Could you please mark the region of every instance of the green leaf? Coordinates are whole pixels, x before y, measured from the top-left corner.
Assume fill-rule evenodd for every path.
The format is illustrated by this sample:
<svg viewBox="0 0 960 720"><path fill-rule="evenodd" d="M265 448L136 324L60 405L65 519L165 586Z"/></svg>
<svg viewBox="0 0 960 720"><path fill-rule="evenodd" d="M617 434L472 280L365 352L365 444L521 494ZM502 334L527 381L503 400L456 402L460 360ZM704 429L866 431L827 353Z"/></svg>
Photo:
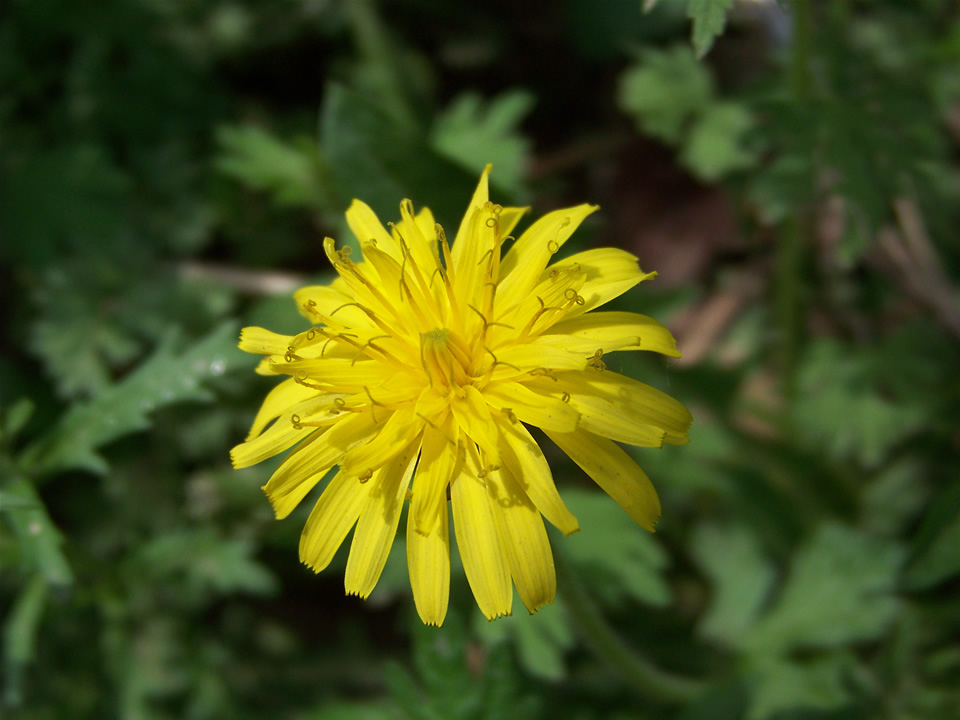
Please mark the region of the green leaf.
<svg viewBox="0 0 960 720"><path fill-rule="evenodd" d="M914 544L917 549L915 555L906 572L904 580L906 587L912 590L921 590L931 588L960 573L960 554L957 550L960 546L960 483L954 483L939 494L931 504L920 530L916 534Z"/></svg>
<svg viewBox="0 0 960 720"><path fill-rule="evenodd" d="M564 491L564 500L580 522L581 531L563 539L563 550L576 569L578 574L591 589L591 594L608 606L622 605L628 598L653 606L664 607L670 604L671 594L663 575L669 563L668 557L654 535L641 528L615 506L610 498L603 493L572 489Z"/></svg>
<svg viewBox="0 0 960 720"><path fill-rule="evenodd" d="M811 343L798 373L798 398L792 407L798 434L812 447L820 448L836 459L844 459L852 456L868 467L877 467L897 444L926 427L931 408L912 395L906 395L903 399L893 396L877 383L878 369L891 362L882 352L860 351L828 338Z"/></svg>
<svg viewBox="0 0 960 720"><path fill-rule="evenodd" d="M416 206L428 205L439 222L456 229L478 177L465 171L430 148L425 138L397 124L372 100L333 83L328 87L320 121L321 153L345 208L352 198L362 199L373 208L384 222L399 218L399 202L409 197Z"/></svg>
<svg viewBox="0 0 960 720"><path fill-rule="evenodd" d="M759 622L741 635L739 644L751 654L766 657L785 653L792 649L838 647L850 642L876 639L885 631L900 606L893 594L897 574L905 554L903 548L895 543L867 537L850 528L835 524L828 524L820 527L797 552L788 580L775 605Z"/></svg>
<svg viewBox="0 0 960 720"><path fill-rule="evenodd" d="M519 130L519 125L535 104L535 97L528 91L518 89L504 92L487 102L477 93L468 92L458 95L435 120L430 137L431 146L440 154L478 175L489 162L495 167L492 182L515 195L522 194L525 167L532 144Z"/></svg>
<svg viewBox="0 0 960 720"><path fill-rule="evenodd" d="M124 435L145 429L150 425L149 415L158 408L185 401L209 401L212 397L201 383L223 374L226 370L253 364L236 347L237 328L233 322L221 326L182 354L175 354L173 336L164 342L153 356L121 382L104 390L88 403L74 405L51 430L46 436L25 451L21 460L26 468L38 473L54 473L70 468L84 469L96 473L105 473L108 468L107 462L95 451L100 447Z"/></svg>
<svg viewBox="0 0 960 720"><path fill-rule="evenodd" d="M188 590L198 593L212 591L222 594L228 594L240 591L260 595L269 594L277 590L277 583L273 575L262 565L253 558L256 548L251 540L243 538L228 539L220 537L210 528L169 532L144 545L138 554L137 561L147 568L149 574L168 583L171 576L184 575Z"/></svg>
<svg viewBox="0 0 960 720"><path fill-rule="evenodd" d="M533 676L553 681L561 680L568 675L564 656L575 644L574 634L568 624L561 599L556 600L552 605L541 608L536 614L530 615L523 610L519 598L514 595L514 608L522 608L519 613L490 622L482 619L478 620L476 630L481 639L490 647L505 641L514 645L520 666Z"/></svg>
<svg viewBox="0 0 960 720"><path fill-rule="evenodd" d="M270 193L274 201L282 206L322 207L325 198L319 174L319 160L313 142L306 140L291 144L256 126L223 126L217 129L217 141L220 147L220 154L216 161L216 167L222 172L253 188Z"/></svg>
<svg viewBox="0 0 960 720"><path fill-rule="evenodd" d="M718 102L707 107L691 129L680 157L683 163L699 178L709 181L715 181L732 172L750 167L756 162L756 154L745 147L745 139L754 124L751 114L744 106L731 102Z"/></svg>
<svg viewBox="0 0 960 720"><path fill-rule="evenodd" d="M11 706L19 705L21 701L21 681L23 668L34 659L37 634L49 593L49 585L47 580L41 573L35 573L20 590L4 624L3 645L3 655L6 677L4 692L4 704Z"/></svg>
<svg viewBox="0 0 960 720"><path fill-rule="evenodd" d="M813 710L829 710L841 707L849 701L850 695L845 679L853 665L852 658L844 653L835 653L827 656L806 661L790 661L782 659L765 659L748 669L753 687L747 719L752 720L764 720L785 711L801 708Z"/></svg>
<svg viewBox="0 0 960 720"><path fill-rule="evenodd" d="M6 515L16 534L21 557L26 567L39 573L49 584L62 586L71 584L74 578L69 564L62 551L63 537L49 516L41 498L32 484L21 476L5 484L0 513Z"/></svg>
<svg viewBox="0 0 960 720"><path fill-rule="evenodd" d="M645 50L641 55L638 63L627 70L620 78L617 97L620 108L634 118L640 130L653 136L674 144L681 142L689 130L690 125L705 111L712 101L714 92L710 75L688 47L678 46L666 51Z"/></svg>
<svg viewBox="0 0 960 720"><path fill-rule="evenodd" d="M691 541L691 551L702 571L710 578L712 585L711 602L697 629L705 636L732 646L738 645L741 636L755 624L768 599L776 577L774 568L763 552L757 534L745 526L702 525L695 531Z"/></svg>
<svg viewBox="0 0 960 720"><path fill-rule="evenodd" d="M727 14L732 9L734 0L688 0L687 7L687 15L692 21L692 42L698 57L703 57L711 48L716 38L724 32Z"/></svg>
<svg viewBox="0 0 960 720"><path fill-rule="evenodd" d="M35 403L29 398L24 397L17 400L2 413L2 432L0 432L0 441L7 443L13 441L29 421L32 416L35 409Z"/></svg>

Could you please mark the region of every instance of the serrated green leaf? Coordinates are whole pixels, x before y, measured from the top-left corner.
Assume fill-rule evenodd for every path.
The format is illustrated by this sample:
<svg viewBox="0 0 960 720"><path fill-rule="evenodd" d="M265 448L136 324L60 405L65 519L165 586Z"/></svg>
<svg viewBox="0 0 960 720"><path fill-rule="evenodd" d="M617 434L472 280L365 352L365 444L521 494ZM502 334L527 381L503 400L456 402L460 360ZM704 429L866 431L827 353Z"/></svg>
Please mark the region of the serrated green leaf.
<svg viewBox="0 0 960 720"><path fill-rule="evenodd" d="M271 133L251 125L241 126L222 126L217 131L217 141L220 147L220 153L216 161L217 169L253 188L270 193L275 202L282 206L322 207L325 196L320 178L316 150L311 142L288 143Z"/></svg>
<svg viewBox="0 0 960 720"><path fill-rule="evenodd" d="M926 426L930 408L910 395L901 400L881 391L875 380L875 359L871 350L858 351L833 340L825 339L811 343L798 373L798 398L792 407L798 433L812 446L820 447L833 457L844 459L852 456L868 467L877 467L897 444Z"/></svg>
<svg viewBox="0 0 960 720"><path fill-rule="evenodd" d="M767 601L776 577L772 564L762 551L758 535L745 526L702 525L695 531L691 543L691 551L701 569L712 581L710 604L697 629L707 637L736 647L741 636L756 622L764 605Z"/></svg>
<svg viewBox="0 0 960 720"><path fill-rule="evenodd" d="M648 50L643 52L638 63L627 70L620 78L617 98L620 108L634 118L640 130L670 143L679 143L685 137L690 125L712 103L713 89L710 74L687 47L678 46L672 49L663 51Z"/></svg>
<svg viewBox="0 0 960 720"><path fill-rule="evenodd" d="M522 193L524 170L531 147L530 141L520 133L519 125L535 104L535 97L526 90L513 90L504 92L486 102L479 94L469 92L458 95L436 119L431 130L430 143L437 152L478 175L489 162L495 167L491 182L516 195Z"/></svg>
<svg viewBox="0 0 960 720"><path fill-rule="evenodd" d="M869 538L848 527L829 523L820 527L797 552L788 579L780 596L767 614L740 636L739 645L752 655L768 657L784 653L792 649L838 647L849 642L875 639L885 631L900 606L893 594L897 573L905 555L904 549L893 542Z"/></svg>
<svg viewBox="0 0 960 720"><path fill-rule="evenodd" d="M564 492L564 500L580 522L581 531L563 540L563 550L595 597L603 600L605 604L615 606L630 598L654 606L662 607L669 604L671 596L663 575L670 561L654 535L641 528L617 508L604 493L572 489Z"/></svg>
<svg viewBox="0 0 960 720"><path fill-rule="evenodd" d="M727 14L733 8L733 0L688 0L686 14L692 21L692 42L698 56L702 58L711 48L716 38L723 33L725 27Z"/></svg>
<svg viewBox="0 0 960 720"><path fill-rule="evenodd" d="M96 450L118 437L150 427L150 413L161 407L184 401L208 401L212 396L203 386L204 382L236 367L247 367L252 364L236 347L237 330L235 323L226 323L178 356L174 350L174 338L170 338L139 368L121 382L106 389L88 403L74 405L46 436L25 451L21 460L25 467L38 474L58 472L70 468L80 468L96 473L106 472L108 465Z"/></svg>

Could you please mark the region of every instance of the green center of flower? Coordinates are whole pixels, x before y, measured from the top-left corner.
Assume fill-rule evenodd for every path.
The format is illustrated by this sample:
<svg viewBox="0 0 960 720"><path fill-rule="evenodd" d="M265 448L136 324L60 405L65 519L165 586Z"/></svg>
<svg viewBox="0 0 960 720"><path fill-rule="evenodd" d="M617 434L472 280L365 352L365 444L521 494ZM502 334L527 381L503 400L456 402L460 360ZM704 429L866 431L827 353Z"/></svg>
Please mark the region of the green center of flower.
<svg viewBox="0 0 960 720"><path fill-rule="evenodd" d="M422 364L432 386L440 386L450 388L462 387L471 383L471 354L467 346L457 334L446 328L436 328L420 335L421 355Z"/></svg>

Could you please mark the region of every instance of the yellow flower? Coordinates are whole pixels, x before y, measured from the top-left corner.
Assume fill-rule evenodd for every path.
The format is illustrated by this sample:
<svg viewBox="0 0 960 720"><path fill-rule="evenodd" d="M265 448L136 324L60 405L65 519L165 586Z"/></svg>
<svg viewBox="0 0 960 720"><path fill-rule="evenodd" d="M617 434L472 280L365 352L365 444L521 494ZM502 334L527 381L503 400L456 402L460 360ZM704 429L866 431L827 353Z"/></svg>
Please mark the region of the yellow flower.
<svg viewBox="0 0 960 720"><path fill-rule="evenodd" d="M345 576L345 592L366 598L375 586L391 548L405 499L410 499L406 528L408 569L417 611L425 624L441 625L447 610L450 572L448 503L465 572L480 609L489 620L512 612L513 584L530 613L553 601L557 582L543 516L567 536L580 528L561 498L544 455L525 425L538 426L640 525L652 531L661 511L657 494L646 475L616 443L648 447L686 443L691 416L683 405L656 389L605 369L606 354L617 350L647 350L679 357L670 331L652 318L629 312L591 312L656 273L642 273L634 256L616 248L591 249L554 262L554 256L583 220L598 208L587 204L551 212L533 224L500 256L525 208L502 207L488 201L488 165L471 200L452 246L427 208L415 215L409 200L400 203L401 220L387 231L367 204L355 200L345 215L361 246L364 260L356 262L328 237L323 246L339 277L329 285L306 287L294 294L301 313L315 325L297 336L284 336L254 326L243 330L240 348L265 355L258 372L290 376L268 394L246 440L231 452L235 468L250 466L296 445L263 488L280 519L286 517L333 467L340 466L309 516L300 541L300 560L318 572L325 568L355 525Z"/></svg>

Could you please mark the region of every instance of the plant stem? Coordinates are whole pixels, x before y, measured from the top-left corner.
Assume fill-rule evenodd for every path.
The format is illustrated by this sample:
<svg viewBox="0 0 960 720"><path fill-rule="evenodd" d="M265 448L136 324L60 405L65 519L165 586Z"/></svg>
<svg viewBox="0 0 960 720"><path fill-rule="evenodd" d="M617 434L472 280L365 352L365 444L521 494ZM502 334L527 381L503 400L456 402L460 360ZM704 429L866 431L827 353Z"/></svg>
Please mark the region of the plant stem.
<svg viewBox="0 0 960 720"><path fill-rule="evenodd" d="M684 704L696 699L707 687L706 682L677 676L662 670L645 658L639 655L621 639L613 628L604 620L597 605L590 597L576 573L560 552L555 550L555 563L564 606L585 644L627 682L632 689L646 697L652 697L667 704Z"/></svg>
<svg viewBox="0 0 960 720"><path fill-rule="evenodd" d="M795 208L789 220L782 226L777 249L775 305L779 334L778 352L782 384L782 394L788 409L796 394L796 370L804 329L804 304L802 279L806 256L813 229L810 204L805 202ZM789 86L794 104L801 113L812 101L812 80L810 66L812 38L811 0L793 0L793 42L788 75ZM809 197L813 198L816 169L815 165L810 180Z"/></svg>

